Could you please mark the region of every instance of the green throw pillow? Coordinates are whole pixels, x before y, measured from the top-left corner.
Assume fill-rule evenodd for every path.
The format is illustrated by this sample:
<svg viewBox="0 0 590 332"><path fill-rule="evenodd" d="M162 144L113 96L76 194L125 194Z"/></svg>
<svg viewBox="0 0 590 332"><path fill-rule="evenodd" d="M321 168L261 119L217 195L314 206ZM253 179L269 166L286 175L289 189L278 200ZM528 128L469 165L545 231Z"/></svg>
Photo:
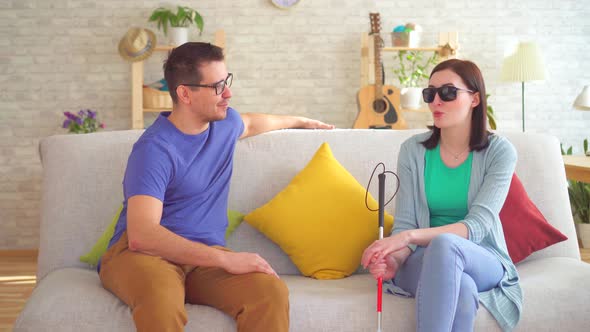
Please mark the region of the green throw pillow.
<svg viewBox="0 0 590 332"><path fill-rule="evenodd" d="M100 258L106 251L109 243L114 233L114 230L122 210L123 206L121 205L111 222L101 236L88 253L80 257L80 261L88 264L92 266L96 266Z"/></svg>
<svg viewBox="0 0 590 332"><path fill-rule="evenodd" d="M240 224L242 221L244 217L244 215L239 212L232 210L228 210L228 226L226 230L225 239L227 240L234 231Z"/></svg>
<svg viewBox="0 0 590 332"><path fill-rule="evenodd" d="M100 258L106 251L111 238L112 238L118 220L123 207L121 206L107 228L88 253L79 258L81 262L87 263L92 266L96 266ZM239 225L242 222L244 215L236 211L228 210L228 226L226 231L225 238L227 239Z"/></svg>

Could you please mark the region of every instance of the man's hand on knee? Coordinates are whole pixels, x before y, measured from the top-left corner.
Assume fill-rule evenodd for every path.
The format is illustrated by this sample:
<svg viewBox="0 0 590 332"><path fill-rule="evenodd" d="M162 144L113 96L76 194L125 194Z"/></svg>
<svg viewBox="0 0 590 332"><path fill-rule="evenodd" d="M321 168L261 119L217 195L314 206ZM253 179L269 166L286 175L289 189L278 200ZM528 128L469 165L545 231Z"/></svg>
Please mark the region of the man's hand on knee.
<svg viewBox="0 0 590 332"><path fill-rule="evenodd" d="M239 252L224 252L221 267L231 274L242 274L254 272L260 272L275 276L278 278L277 274L267 261L255 253Z"/></svg>

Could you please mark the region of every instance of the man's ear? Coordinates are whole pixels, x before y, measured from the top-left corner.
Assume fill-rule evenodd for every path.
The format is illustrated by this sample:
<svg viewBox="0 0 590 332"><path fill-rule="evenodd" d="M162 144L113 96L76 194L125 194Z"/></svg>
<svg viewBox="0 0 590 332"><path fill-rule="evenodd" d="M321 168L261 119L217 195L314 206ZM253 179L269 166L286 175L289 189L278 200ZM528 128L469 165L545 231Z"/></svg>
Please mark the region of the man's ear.
<svg viewBox="0 0 590 332"><path fill-rule="evenodd" d="M477 92L473 94L474 99L473 97L472 106L473 108L477 107L480 103L481 102L480 98L480 94L481 93Z"/></svg>
<svg viewBox="0 0 590 332"><path fill-rule="evenodd" d="M190 88L187 87L183 85L179 85L178 87L177 85L176 91L179 103L187 104L191 104L190 95Z"/></svg>

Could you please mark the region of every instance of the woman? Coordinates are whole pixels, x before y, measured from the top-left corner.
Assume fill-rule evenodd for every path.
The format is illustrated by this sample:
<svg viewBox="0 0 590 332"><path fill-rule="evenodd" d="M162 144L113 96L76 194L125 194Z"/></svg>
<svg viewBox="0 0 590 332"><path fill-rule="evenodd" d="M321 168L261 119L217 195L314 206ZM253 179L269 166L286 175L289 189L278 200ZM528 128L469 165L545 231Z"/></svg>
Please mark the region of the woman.
<svg viewBox="0 0 590 332"><path fill-rule="evenodd" d="M398 173L400 180L400 189L397 196L394 229L389 237L376 241L365 250L361 263L376 278L382 277L386 281L384 287L388 292L416 297L417 331L472 331L479 301L488 309L503 330L512 330L519 320L522 308L522 293L517 272L508 254L499 215L507 194L516 163L516 151L508 140L488 132L484 81L479 68L470 61L451 59L438 64L431 73L428 88L423 90L423 97L433 114L434 124L430 132L413 136L402 144L398 159Z"/></svg>

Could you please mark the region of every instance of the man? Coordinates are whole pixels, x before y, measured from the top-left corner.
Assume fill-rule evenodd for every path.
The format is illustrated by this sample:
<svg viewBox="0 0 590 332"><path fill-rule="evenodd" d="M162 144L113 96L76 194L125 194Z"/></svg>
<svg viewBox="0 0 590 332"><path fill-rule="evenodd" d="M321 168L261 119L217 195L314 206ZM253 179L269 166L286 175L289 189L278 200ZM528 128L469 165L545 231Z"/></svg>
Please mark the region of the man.
<svg viewBox="0 0 590 332"><path fill-rule="evenodd" d="M230 107L232 74L227 72L221 48L206 43L186 43L172 51L164 65L165 76L174 105L172 111L161 114L136 142L130 155L124 179L124 207L107 251L100 261L99 272L103 286L131 307L138 331L182 331L187 319L184 303L207 305L217 308L235 319L239 331L288 331L289 321L288 290L271 266L257 254L233 252L225 248L224 236L227 225L227 204L234 148L238 139L282 128L308 128L331 129L332 125L301 117L254 114L239 114Z"/></svg>

